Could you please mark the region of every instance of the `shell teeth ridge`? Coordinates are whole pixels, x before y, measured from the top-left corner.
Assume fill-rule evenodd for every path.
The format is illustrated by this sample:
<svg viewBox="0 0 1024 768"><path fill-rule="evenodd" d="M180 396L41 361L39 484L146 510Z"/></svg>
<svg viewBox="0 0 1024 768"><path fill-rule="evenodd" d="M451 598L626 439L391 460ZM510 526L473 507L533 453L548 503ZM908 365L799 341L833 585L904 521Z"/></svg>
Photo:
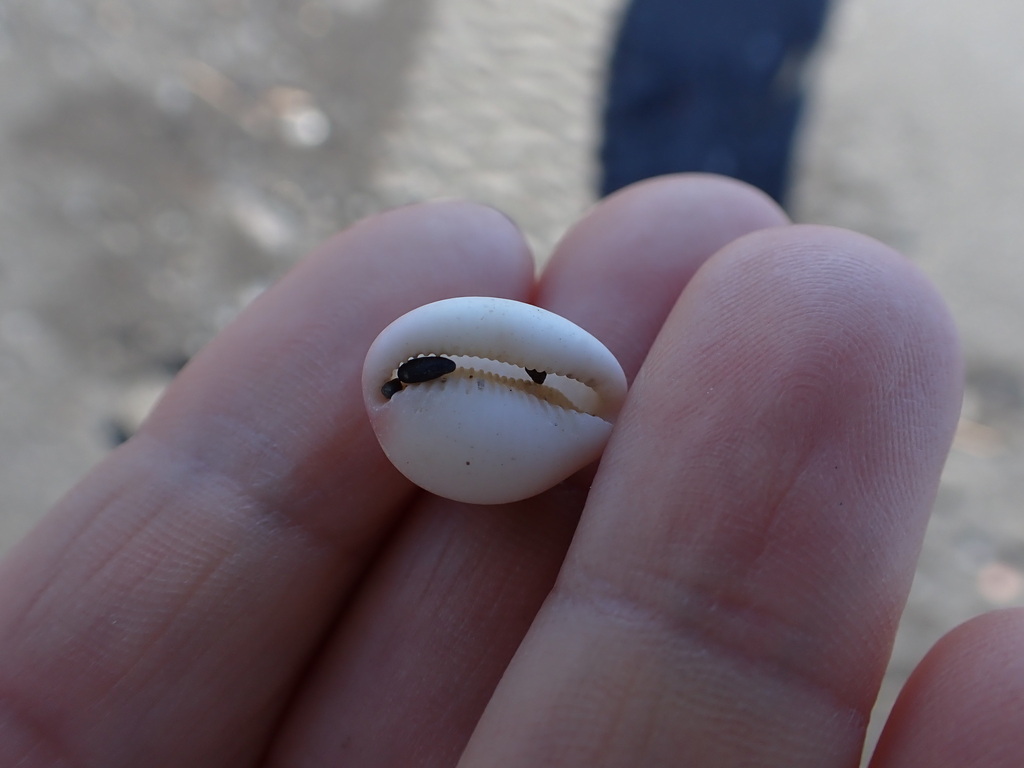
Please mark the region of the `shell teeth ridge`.
<svg viewBox="0 0 1024 768"><path fill-rule="evenodd" d="M394 365L393 370L397 370L398 366L407 361L421 357L434 356L449 357L462 357L507 364L524 369L528 368L543 371L550 375L560 376L580 383L591 388L596 387L596 381L592 378L581 378L568 371L560 369L554 366L544 366L528 360L519 356L496 353L492 350L481 350L477 347L470 348L466 346L457 344L443 349L414 352Z"/></svg>
<svg viewBox="0 0 1024 768"><path fill-rule="evenodd" d="M402 392L396 393L396 398L412 390L422 393L425 398L430 399L448 390L454 390L468 396L474 394L476 389L486 389L488 396L506 399L516 399L533 407L547 410L564 418L566 413L574 413L582 417L605 419L579 407L557 389L543 385L538 385L531 381L513 378L478 369L462 367L451 373L437 379L407 386Z"/></svg>

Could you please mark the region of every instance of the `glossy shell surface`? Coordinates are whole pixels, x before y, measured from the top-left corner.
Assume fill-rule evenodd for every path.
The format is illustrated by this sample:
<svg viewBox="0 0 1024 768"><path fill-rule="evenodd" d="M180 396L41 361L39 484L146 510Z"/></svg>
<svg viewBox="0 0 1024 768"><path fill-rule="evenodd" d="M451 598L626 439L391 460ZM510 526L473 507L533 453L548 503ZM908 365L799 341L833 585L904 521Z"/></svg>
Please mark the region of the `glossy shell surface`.
<svg viewBox="0 0 1024 768"><path fill-rule="evenodd" d="M409 480L437 495L459 501L480 504L508 503L533 496L559 483L600 456L626 394L626 377L612 353L595 337L568 320L543 309L511 300L486 297L463 297L427 304L402 316L382 331L367 353L362 376L363 393L371 424L386 455ZM440 357L455 361L455 370L428 380L402 384L397 370L413 358Z"/></svg>

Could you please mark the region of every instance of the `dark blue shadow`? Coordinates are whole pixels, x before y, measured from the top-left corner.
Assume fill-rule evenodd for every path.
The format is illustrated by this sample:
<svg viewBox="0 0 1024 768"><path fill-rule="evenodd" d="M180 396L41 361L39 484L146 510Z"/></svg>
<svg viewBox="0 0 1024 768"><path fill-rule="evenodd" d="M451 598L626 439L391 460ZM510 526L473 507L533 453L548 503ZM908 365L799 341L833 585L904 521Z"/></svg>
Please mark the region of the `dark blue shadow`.
<svg viewBox="0 0 1024 768"><path fill-rule="evenodd" d="M670 172L697 171L718 173L748 181L783 203L794 137L803 103L803 65L823 29L827 12L828 0L632 0L623 17L610 66L603 130L601 195L607 194L634 181Z"/></svg>

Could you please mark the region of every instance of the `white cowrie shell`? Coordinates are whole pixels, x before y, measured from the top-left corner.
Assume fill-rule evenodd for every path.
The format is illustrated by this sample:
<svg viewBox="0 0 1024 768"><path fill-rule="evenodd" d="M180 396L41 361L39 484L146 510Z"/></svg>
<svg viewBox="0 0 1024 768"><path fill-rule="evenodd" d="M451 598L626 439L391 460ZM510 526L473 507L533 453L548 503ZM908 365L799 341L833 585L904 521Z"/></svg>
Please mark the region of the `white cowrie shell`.
<svg viewBox="0 0 1024 768"><path fill-rule="evenodd" d="M528 498L550 488L600 456L628 389L625 376L613 354L596 338L568 320L543 309L511 300L486 297L462 297L430 303L403 315L382 331L368 351L362 377L363 393L371 424L386 455L409 480L436 495L467 503L498 504ZM412 358L443 356L455 362L455 371L437 373L451 366L426 362L407 367L401 374L414 383L400 383L397 369ZM428 378L422 381L416 369L421 366Z"/></svg>

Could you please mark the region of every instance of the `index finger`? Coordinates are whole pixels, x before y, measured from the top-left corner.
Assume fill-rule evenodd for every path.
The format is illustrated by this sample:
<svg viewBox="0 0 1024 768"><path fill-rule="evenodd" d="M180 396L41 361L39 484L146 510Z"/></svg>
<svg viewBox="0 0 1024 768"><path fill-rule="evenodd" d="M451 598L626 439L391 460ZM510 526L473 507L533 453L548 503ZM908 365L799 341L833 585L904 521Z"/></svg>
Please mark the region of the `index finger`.
<svg viewBox="0 0 1024 768"><path fill-rule="evenodd" d="M338 236L262 297L187 367L139 433L83 481L0 567L0 764L17 764L29 754L81 764L226 766L249 762L265 748L265 732L275 723L302 668L412 490L387 463L366 422L359 381L363 355L376 333L398 315L422 303L456 295L485 294L523 299L533 287L533 267L523 240L512 224L492 209L447 203L406 208L370 219Z"/></svg>

